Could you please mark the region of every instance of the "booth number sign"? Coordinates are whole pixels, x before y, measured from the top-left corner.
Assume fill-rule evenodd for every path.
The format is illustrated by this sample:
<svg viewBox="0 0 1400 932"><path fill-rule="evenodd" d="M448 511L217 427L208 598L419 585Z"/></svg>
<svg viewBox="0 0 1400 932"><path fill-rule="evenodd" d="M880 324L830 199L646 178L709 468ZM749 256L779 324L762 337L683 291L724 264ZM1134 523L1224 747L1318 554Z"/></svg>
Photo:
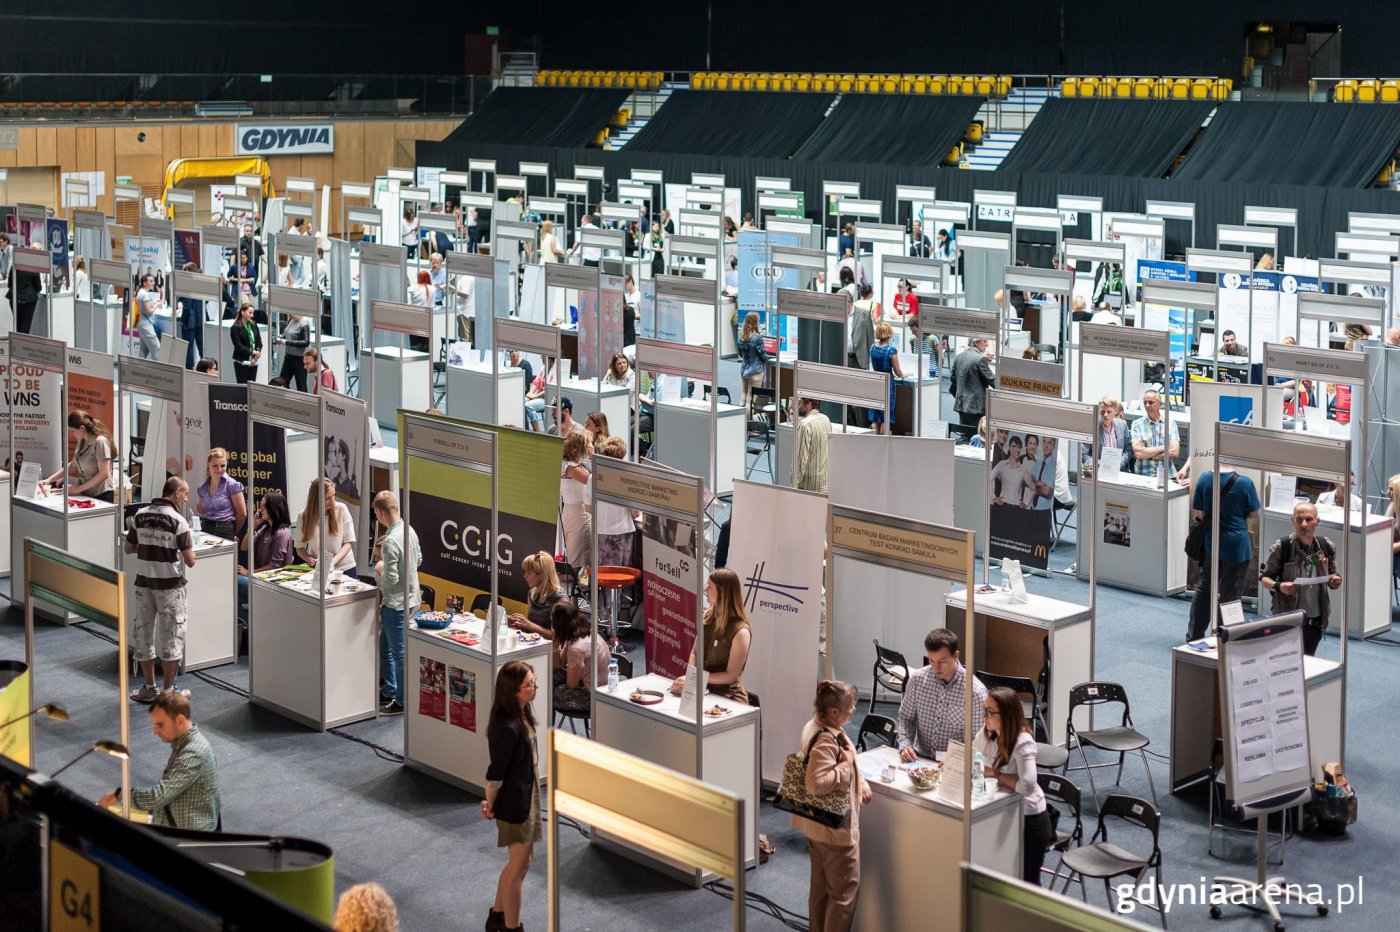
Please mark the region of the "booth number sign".
<svg viewBox="0 0 1400 932"><path fill-rule="evenodd" d="M49 926L50 932L99 932L101 925L100 898L100 871L96 864L60 842L50 839Z"/></svg>
<svg viewBox="0 0 1400 932"><path fill-rule="evenodd" d="M0 128L0 150L6 150L13 151L19 149L19 140L18 127L12 126L4 126Z"/></svg>

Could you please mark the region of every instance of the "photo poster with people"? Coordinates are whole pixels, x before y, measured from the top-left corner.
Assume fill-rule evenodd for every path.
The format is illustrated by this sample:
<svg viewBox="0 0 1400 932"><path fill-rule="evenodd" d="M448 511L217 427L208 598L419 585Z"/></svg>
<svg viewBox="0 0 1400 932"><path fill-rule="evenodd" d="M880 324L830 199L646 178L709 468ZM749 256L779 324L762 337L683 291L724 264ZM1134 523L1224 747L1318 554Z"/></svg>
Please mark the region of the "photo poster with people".
<svg viewBox="0 0 1400 932"><path fill-rule="evenodd" d="M476 690L476 678L474 672L454 666L448 665L448 721L450 725L472 732L476 732L477 699Z"/></svg>
<svg viewBox="0 0 1400 932"><path fill-rule="evenodd" d="M603 368L598 358L601 352L598 342L602 336L602 322L600 316L600 292L593 290L577 290L569 289L568 293L572 296L577 313L578 379L591 379L600 377Z"/></svg>
<svg viewBox="0 0 1400 932"><path fill-rule="evenodd" d="M445 663L426 656L419 657L419 694L418 711L420 715L447 722L447 667Z"/></svg>
<svg viewBox="0 0 1400 932"><path fill-rule="evenodd" d="M59 416L62 391L62 374L23 364L14 366L10 363L8 341L0 340L0 376L4 382L4 402L0 410L0 468L10 471L12 480L17 477L21 466L27 462L38 462L43 473L52 473L63 465L62 459L65 448L63 424ZM10 421L13 413L14 451L10 446Z"/></svg>
<svg viewBox="0 0 1400 932"><path fill-rule="evenodd" d="M132 284L128 294L129 305L128 312L123 324L123 332L134 335L138 312L137 298L142 278L147 274L154 276L156 289L163 294L172 259L171 241L152 237L126 236L123 241L125 260L132 270Z"/></svg>
<svg viewBox="0 0 1400 932"><path fill-rule="evenodd" d="M373 530L370 526L373 490L369 488L368 441L367 427L368 419L367 402L328 390L325 395L321 434L324 476L335 484L337 500L346 505L357 533L356 557L358 566L372 566L370 557Z"/></svg>
<svg viewBox="0 0 1400 932"><path fill-rule="evenodd" d="M54 294L70 290L69 240L68 221L61 219L49 218L46 223L46 247L50 255L51 275L48 292Z"/></svg>
<svg viewBox="0 0 1400 932"><path fill-rule="evenodd" d="M672 678L684 675L698 634L695 621L700 595L693 589L696 557L696 538L694 525L644 512L642 532L642 569L644 630L644 648L647 672Z"/></svg>
<svg viewBox="0 0 1400 932"><path fill-rule="evenodd" d="M112 355L69 347L66 351L68 384L68 411L84 411L107 428L115 439L115 409L113 373L114 361ZM67 444L68 458L75 456L77 444L71 441ZM133 432L144 437L147 431L138 430Z"/></svg>
<svg viewBox="0 0 1400 932"><path fill-rule="evenodd" d="M6 216L6 231L12 239L12 245L18 246L43 248L45 244L46 224L38 221L22 220L14 212Z"/></svg>
<svg viewBox="0 0 1400 932"><path fill-rule="evenodd" d="M223 447L228 453L228 475L243 484L246 489L249 485L249 460L247 423L248 407L246 386L211 384L208 389L209 431L210 447ZM286 428L255 421L253 438L256 461L252 492L257 499L269 491L284 494L293 513L299 512L298 504L305 501L306 489L289 490L287 486L286 458ZM205 481L204 454L196 450L194 454L197 482L191 483L196 488Z"/></svg>
<svg viewBox="0 0 1400 932"><path fill-rule="evenodd" d="M1131 520L1130 509L1127 504L1106 500L1104 504L1103 523L1103 543L1116 546L1131 547Z"/></svg>
<svg viewBox="0 0 1400 932"><path fill-rule="evenodd" d="M1048 556L1053 537L1053 504L1059 442L1054 436L998 430L994 439L988 554L991 559L1018 559L1023 566L1043 571L1048 570Z"/></svg>

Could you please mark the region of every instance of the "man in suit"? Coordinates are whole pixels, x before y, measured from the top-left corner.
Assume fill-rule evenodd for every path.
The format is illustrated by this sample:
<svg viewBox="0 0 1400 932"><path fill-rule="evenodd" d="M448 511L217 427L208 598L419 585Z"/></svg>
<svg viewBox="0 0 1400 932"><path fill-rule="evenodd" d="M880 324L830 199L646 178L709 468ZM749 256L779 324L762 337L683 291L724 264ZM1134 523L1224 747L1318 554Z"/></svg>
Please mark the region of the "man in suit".
<svg viewBox="0 0 1400 932"><path fill-rule="evenodd" d="M954 408L958 415L965 435L976 431L978 422L986 412L986 390L995 386L995 376L990 364L989 343L988 339L976 339L954 359L951 390L955 398Z"/></svg>

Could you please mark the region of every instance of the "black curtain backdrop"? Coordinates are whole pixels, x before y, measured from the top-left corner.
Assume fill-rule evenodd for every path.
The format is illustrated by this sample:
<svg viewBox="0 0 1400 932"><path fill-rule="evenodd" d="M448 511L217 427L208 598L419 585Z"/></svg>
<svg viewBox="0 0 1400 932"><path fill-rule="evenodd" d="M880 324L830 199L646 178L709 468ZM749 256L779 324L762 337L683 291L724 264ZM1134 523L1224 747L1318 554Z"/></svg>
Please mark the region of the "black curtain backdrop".
<svg viewBox="0 0 1400 932"><path fill-rule="evenodd" d="M1241 223L1245 205L1291 207L1299 209L1299 250L1303 255L1331 256L1334 233L1348 229L1348 212L1400 213L1400 201L1392 191L1257 183L1197 182L1126 177L1005 172L984 172L871 163L723 157L633 152L630 145L620 152L505 146L473 145L447 140L417 143L417 163L466 170L469 157L497 159L501 173L515 172L520 160L551 163L553 177L572 177L574 165L602 165L610 182L627 177L634 168L660 169L669 181L686 181L694 171L724 173L730 186L741 188L749 198L755 177L790 177L795 190L804 190L807 205L820 205L822 180L860 181L863 196L884 201L883 219L892 222L895 215L895 184L936 186L939 199L971 202L975 188L1016 191L1021 205L1054 207L1058 194L1103 196L1106 210L1140 212L1146 199L1188 201L1197 203L1198 246L1213 247L1216 225Z"/></svg>
<svg viewBox="0 0 1400 932"><path fill-rule="evenodd" d="M707 91L679 90L674 93L626 147L627 151L692 153L701 155L786 158L816 130L834 98L825 94L805 93Z"/></svg>
<svg viewBox="0 0 1400 932"><path fill-rule="evenodd" d="M622 106L631 92L627 90L526 87L498 87L487 96L473 114L453 132L447 141L460 140L473 143L522 144L579 148L587 146Z"/></svg>
<svg viewBox="0 0 1400 932"><path fill-rule="evenodd" d="M1175 175L1181 181L1261 182L1359 188L1371 183L1400 143L1400 107L1348 105L1325 103L1232 102L1221 105L1207 130Z"/></svg>
<svg viewBox="0 0 1400 932"><path fill-rule="evenodd" d="M1056 98L1047 101L1000 167L998 171L1107 175L1161 178L1209 115L1214 104L1204 101L1088 100Z"/></svg>
<svg viewBox="0 0 1400 932"><path fill-rule="evenodd" d="M936 165L962 137L986 98L979 97L942 97L898 95L845 94L835 108L792 156L796 159L840 159L846 161L881 161L893 164Z"/></svg>

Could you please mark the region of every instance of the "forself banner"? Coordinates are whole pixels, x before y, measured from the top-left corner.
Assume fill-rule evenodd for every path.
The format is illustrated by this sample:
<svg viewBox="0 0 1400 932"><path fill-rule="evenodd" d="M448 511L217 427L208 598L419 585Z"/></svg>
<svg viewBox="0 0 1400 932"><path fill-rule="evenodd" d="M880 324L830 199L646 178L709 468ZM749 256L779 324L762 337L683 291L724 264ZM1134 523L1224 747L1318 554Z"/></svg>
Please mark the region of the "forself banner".
<svg viewBox="0 0 1400 932"><path fill-rule="evenodd" d="M235 124L236 153L240 155L290 155L329 154L334 151L334 131L331 123L286 122L268 123Z"/></svg>

